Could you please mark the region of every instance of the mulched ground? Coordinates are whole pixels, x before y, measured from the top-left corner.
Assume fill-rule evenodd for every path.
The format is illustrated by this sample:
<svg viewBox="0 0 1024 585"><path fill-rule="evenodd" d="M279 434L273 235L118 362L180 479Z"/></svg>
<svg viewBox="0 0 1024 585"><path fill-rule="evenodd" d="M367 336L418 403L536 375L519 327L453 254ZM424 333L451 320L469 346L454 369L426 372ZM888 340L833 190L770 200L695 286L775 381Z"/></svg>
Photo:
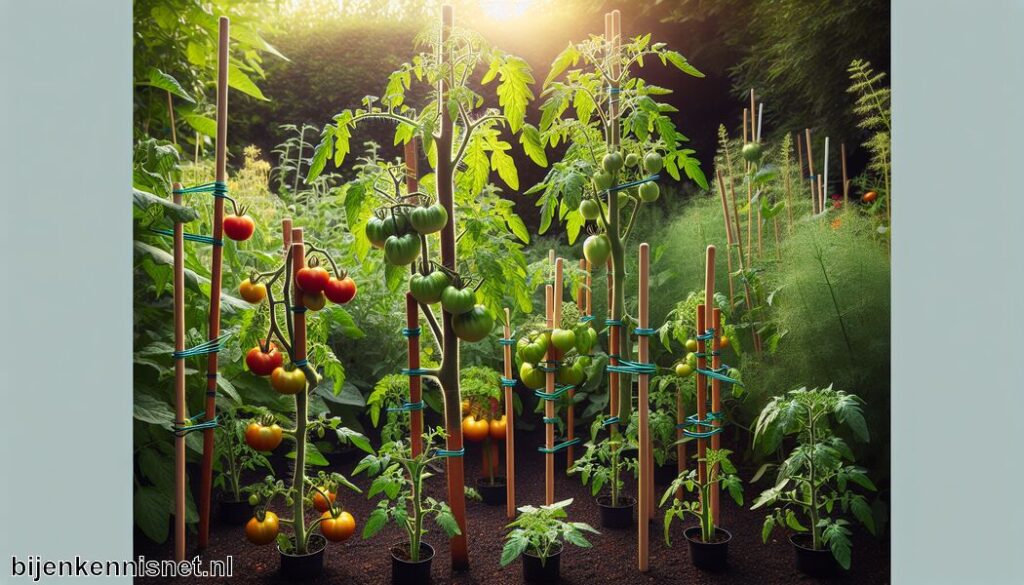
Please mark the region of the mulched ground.
<svg viewBox="0 0 1024 585"><path fill-rule="evenodd" d="M636 528L618 531L606 530L591 539L595 547L586 550L567 546L561 561L562 584L575 585L664 583L766 585L828 583L884 585L890 583L890 546L888 538L877 540L858 532L854 540L854 568L841 578L821 581L800 575L794 567L793 551L785 534L777 529L770 543L762 545L760 535L764 514L735 506L730 497L722 496L721 526L734 534L729 546L730 567L725 573L711 574L691 566L682 525L677 522L672 533L672 548L664 544L660 517L651 523L650 570L643 574L637 572ZM453 574L450 567L448 543L438 527L432 527L426 538L437 550L433 565L434 584L517 584L522 582L520 561L502 569L499 564L506 518L504 506L490 506L469 500L467 510L471 569ZM328 545L323 576L311 582L370 585L390 583L391 563L389 547L403 539L401 531L391 524L373 539L365 542L358 535L374 503L351 491L340 495L346 508L358 519L357 535L345 543ZM215 518L211 533L211 545L203 556L211 560L233 556L234 577L230 579L210 579L206 582L255 583L279 583L279 554L274 545L256 547L246 542L243 528L220 525ZM544 503L544 456L536 451L544 438L541 432L517 434L517 505ZM578 478L557 473L555 499L575 498L570 510L571 520L587 522L599 529L598 507ZM135 553L151 559L168 559L173 557L173 542L158 546L137 535ZM466 460L466 478L475 478L480 471L479 450L470 445ZM442 474L428 480L430 494L443 498L446 484ZM150 579L141 582L193 583L201 580L194 578ZM347 474L355 464L351 457L334 467ZM748 487L746 497L748 504L764 485ZM354 482L365 490L369 482L361 475ZM564 470L564 456L555 469ZM659 485L656 493L659 498L664 489Z"/></svg>

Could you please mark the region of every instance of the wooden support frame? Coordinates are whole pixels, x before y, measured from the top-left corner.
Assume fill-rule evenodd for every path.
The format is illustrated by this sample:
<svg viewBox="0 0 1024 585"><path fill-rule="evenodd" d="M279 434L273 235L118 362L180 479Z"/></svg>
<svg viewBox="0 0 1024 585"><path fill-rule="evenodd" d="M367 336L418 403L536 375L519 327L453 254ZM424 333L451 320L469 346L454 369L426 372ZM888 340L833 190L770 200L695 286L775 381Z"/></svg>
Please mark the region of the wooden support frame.
<svg viewBox="0 0 1024 585"><path fill-rule="evenodd" d="M506 515L508 520L513 520L516 514L515 497L515 465L514 458L515 454L514 435L514 388L507 386L503 386L504 393L506 424L506 439L505 443L506 453ZM503 348L503 372L506 379L513 380L513 358L511 345L505 344ZM511 339L511 317L509 308L504 308L504 314L503 331L505 339Z"/></svg>
<svg viewBox="0 0 1024 585"><path fill-rule="evenodd" d="M649 522L655 505L653 501L653 462L650 426L649 383L650 375L642 372L638 377L638 414L639 418L638 431L639 456L638 515L638 570L645 573L649 568ZM643 243L639 245L638 292L638 328L645 329L649 327L649 286L650 252L649 244ZM645 364L649 362L649 337L645 335L638 335L638 363Z"/></svg>

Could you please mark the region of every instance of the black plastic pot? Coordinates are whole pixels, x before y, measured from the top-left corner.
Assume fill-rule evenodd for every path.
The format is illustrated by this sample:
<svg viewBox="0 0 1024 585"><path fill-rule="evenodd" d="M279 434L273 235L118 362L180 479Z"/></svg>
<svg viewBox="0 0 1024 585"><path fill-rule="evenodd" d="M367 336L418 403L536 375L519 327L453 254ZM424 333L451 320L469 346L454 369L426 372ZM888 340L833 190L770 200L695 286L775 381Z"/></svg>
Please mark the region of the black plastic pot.
<svg viewBox="0 0 1024 585"><path fill-rule="evenodd" d="M308 553L300 555L293 552L285 553L278 547L280 558L280 568L281 576L287 580L308 580L320 575L323 571L324 552L327 544L326 539L319 535L313 534L308 537ZM294 539L291 540L294 546Z"/></svg>
<svg viewBox="0 0 1024 585"><path fill-rule="evenodd" d="M476 484L476 490L480 493L483 503L490 505L504 505L507 500L506 478L495 476L493 485L489 482L488 478L478 478Z"/></svg>
<svg viewBox="0 0 1024 585"><path fill-rule="evenodd" d="M603 495L596 498L595 499L600 511L600 522L602 527L613 529L626 529L633 526L633 513L636 503L636 499L631 496L620 496L617 502L612 503L610 495Z"/></svg>
<svg viewBox="0 0 1024 585"><path fill-rule="evenodd" d="M219 518L222 524L233 526L238 526L246 524L249 519L253 517L253 507L246 500L240 501L232 501L222 500L220 503Z"/></svg>
<svg viewBox="0 0 1024 585"><path fill-rule="evenodd" d="M701 530L698 525L685 530L684 535L688 542L691 561L694 566L709 571L720 571L726 568L728 561L728 544L731 539L731 533L723 529L716 527L713 542L705 542L701 540Z"/></svg>
<svg viewBox="0 0 1024 585"><path fill-rule="evenodd" d="M540 557L533 554L529 551L524 552L522 557L523 561L523 578L526 583L539 584L550 584L557 583L560 579L560 555L563 549L560 545L557 551L548 556L542 565Z"/></svg>
<svg viewBox="0 0 1024 585"><path fill-rule="evenodd" d="M416 562L410 561L409 548L409 542L395 544L391 547L392 565L392 585L424 585L431 582L431 570L432 560L435 555L435 551L431 545L421 541L419 546L420 560Z"/></svg>
<svg viewBox="0 0 1024 585"><path fill-rule="evenodd" d="M813 537L808 534L791 535L789 539L794 549L797 569L803 574L814 577L832 577L838 575L842 570L829 548L818 550L812 548Z"/></svg>

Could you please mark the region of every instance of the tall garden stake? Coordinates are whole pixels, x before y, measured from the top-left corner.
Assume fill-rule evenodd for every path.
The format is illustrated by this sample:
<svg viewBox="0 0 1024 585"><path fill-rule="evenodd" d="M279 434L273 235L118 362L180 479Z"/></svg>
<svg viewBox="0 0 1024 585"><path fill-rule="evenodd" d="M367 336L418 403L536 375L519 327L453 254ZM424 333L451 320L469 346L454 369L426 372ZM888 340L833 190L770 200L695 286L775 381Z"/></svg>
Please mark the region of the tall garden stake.
<svg viewBox="0 0 1024 585"><path fill-rule="evenodd" d="M700 337L706 337L706 329L713 323L715 276L715 264L716 250L713 245L708 245L706 252L705 291L705 299L702 308L704 312L703 318L704 326L698 328ZM699 348L699 351L704 353L702 365L698 359L698 370L708 370L707 355L714 351L714 340L712 335L712 339L705 340L704 347ZM713 516L717 511L718 489L713 487L711 491L711 500L710 505ZM706 408L707 397L706 390L707 377L702 375L701 380L703 385L700 389L705 395L704 399L698 398ZM712 395L714 395L716 379L712 377ZM708 417L706 413L700 418L705 421ZM713 408L711 412L718 414L719 410ZM712 435L713 446L717 435ZM705 457L705 452L701 451L701 457ZM712 354L712 364L714 358Z"/></svg>
<svg viewBox="0 0 1024 585"><path fill-rule="evenodd" d="M173 240L173 271L174 343L174 351L179 354L185 350L185 326L184 303L185 287L184 274L183 226L181 222L175 220ZM186 536L186 460L187 456L185 434L179 433L175 438L175 560L179 562L185 560ZM183 425L188 417L186 387L186 365L184 359L175 359L175 383L174 387L176 424ZM182 202L181 184L173 183L173 203L179 206Z"/></svg>
<svg viewBox="0 0 1024 585"><path fill-rule="evenodd" d="M818 197L817 198L816 180L814 170L811 140L811 133L809 128L805 128L805 143L808 171L808 178L810 179L812 200L812 210L815 215L819 212L817 203Z"/></svg>
<svg viewBox="0 0 1024 585"><path fill-rule="evenodd" d="M721 309L715 307L712 312L713 333L712 340L712 370L716 372L723 366L720 354L721 326ZM717 377L711 377L711 412L718 413L722 412L721 397L721 380ZM720 490L717 484L711 488L712 516L713 520L717 525L719 517L719 504ZM717 432L711 436L711 448L717 451L720 447L720 433ZM721 428L721 422L716 416L712 422L714 430ZM713 264L709 270L713 275L714 269Z"/></svg>
<svg viewBox="0 0 1024 585"><path fill-rule="evenodd" d="M502 384L504 393L506 424L506 438L505 442L506 450L506 512L508 520L513 520L516 514L515 497L514 426L514 406L513 397L516 383L512 371L513 365L512 350L511 317L509 308L504 308L503 335L502 343L503 349L503 374Z"/></svg>
<svg viewBox="0 0 1024 585"><path fill-rule="evenodd" d="M554 400L545 400L544 410L545 434L545 504L550 505L554 503L554 461L555 417ZM554 311L554 287L546 284L545 291L545 301L546 329L551 330L555 328ZM555 373L550 366L553 355L553 345L549 343L545 357L546 367L545 382L545 393L554 395L555 383Z"/></svg>
<svg viewBox="0 0 1024 585"><path fill-rule="evenodd" d="M638 387L639 430L638 432L639 452L638 521L638 570L645 573L648 569L649 561L649 522L653 509L653 491L652 448L649 424L649 373L640 373ZM649 360L649 334L654 332L649 327L648 313L649 301L649 244L641 243L639 249L638 325L636 331L638 338L638 364L647 365Z"/></svg>
<svg viewBox="0 0 1024 585"><path fill-rule="evenodd" d="M406 292L406 327L403 332L407 338L408 354L408 367L410 372L416 372L420 370L419 315L419 310L417 301L410 292ZM404 161L406 169L406 178L407 194L418 192L418 141L415 137L404 146ZM411 453L414 458L422 452L423 418L423 408L413 408L410 412L410 441ZM422 402L422 377L411 373L409 377L409 404L419 406ZM415 273L415 262L411 270Z"/></svg>
<svg viewBox="0 0 1024 585"><path fill-rule="evenodd" d="M215 181L219 184L224 184L226 179L228 92L228 76L229 18L220 16L219 23L216 115L217 127L215 165ZM209 543L209 532L215 432L212 426L204 429L200 492L199 546L204 549ZM220 338L220 310L223 255L222 245L213 245L212 258L208 341L213 342ZM218 352L212 352L208 354L207 373L207 388L205 404L205 420L208 424L215 420L218 363ZM224 197L214 197L212 236L215 241L222 240L224 211Z"/></svg>

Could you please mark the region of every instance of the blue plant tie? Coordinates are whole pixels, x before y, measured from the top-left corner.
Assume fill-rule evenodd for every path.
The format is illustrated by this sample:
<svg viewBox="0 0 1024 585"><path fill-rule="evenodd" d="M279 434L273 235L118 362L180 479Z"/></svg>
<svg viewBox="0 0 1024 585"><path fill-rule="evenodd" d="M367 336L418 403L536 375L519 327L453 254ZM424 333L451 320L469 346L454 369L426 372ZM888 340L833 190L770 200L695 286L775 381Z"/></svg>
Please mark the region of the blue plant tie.
<svg viewBox="0 0 1024 585"><path fill-rule="evenodd" d="M566 392L575 387L570 385L563 385L556 388L553 392L549 393L539 390L535 390L534 395L543 400L550 401L556 400Z"/></svg>
<svg viewBox="0 0 1024 585"><path fill-rule="evenodd" d="M499 344L505 346L511 346L515 344L516 340L508 338L500 338L499 340Z"/></svg>
<svg viewBox="0 0 1024 585"><path fill-rule="evenodd" d="M203 193L205 192L212 193L214 197L225 198L228 192L228 188L226 183L221 181L216 181L212 182L190 187L172 190L173 194L182 194Z"/></svg>
<svg viewBox="0 0 1024 585"><path fill-rule="evenodd" d="M622 326L623 322L619 319L606 319L605 321L605 325L608 326Z"/></svg>
<svg viewBox="0 0 1024 585"><path fill-rule="evenodd" d="M308 362L305 358L300 360L293 360L293 364L297 367L302 367L307 366Z"/></svg>
<svg viewBox="0 0 1024 585"><path fill-rule="evenodd" d="M172 353L173 359L182 359L195 356L219 352L223 347L224 342L230 334L225 333L213 340L209 340L191 348L180 351L176 351Z"/></svg>
<svg viewBox="0 0 1024 585"><path fill-rule="evenodd" d="M184 436L191 432L215 428L219 426L218 420L218 416L214 416L213 420L200 422L194 422L206 415L204 412L192 417L186 422L180 422L172 426L173 433L177 436Z"/></svg>
<svg viewBox="0 0 1024 585"><path fill-rule="evenodd" d="M708 328L704 334L698 334L697 337L698 340L708 340L713 339L715 332L715 328Z"/></svg>
<svg viewBox="0 0 1024 585"><path fill-rule="evenodd" d="M183 232L183 240L208 244L216 246L222 246L224 241L208 236ZM174 230L151 228L152 232L167 236L174 236Z"/></svg>
<svg viewBox="0 0 1024 585"><path fill-rule="evenodd" d="M721 367L714 369L704 369L698 368L696 369L697 373L712 378L720 380L720 381L744 387L742 382L723 373L728 371L728 366L722 365Z"/></svg>
<svg viewBox="0 0 1024 585"><path fill-rule="evenodd" d="M402 335L406 337L416 337L420 336L421 332L421 327L416 327L414 328L403 328L401 331Z"/></svg>
<svg viewBox="0 0 1024 585"><path fill-rule="evenodd" d="M686 418L684 423L677 424L675 428L682 429L685 436L692 438L707 438L723 431L724 426L714 426L715 421L724 421L724 413L712 411L707 413L705 419L701 420L697 418L697 415L692 415ZM695 427L699 429L704 428L710 430L690 430Z"/></svg>
<svg viewBox="0 0 1024 585"><path fill-rule="evenodd" d="M428 370L421 368L415 368L411 369L407 368L403 368L400 372L401 374L409 376L420 376L428 374L429 372Z"/></svg>
<svg viewBox="0 0 1024 585"><path fill-rule="evenodd" d="M556 417L543 417L543 420L542 418L544 424L556 424L560 422L560 418Z"/></svg>
<svg viewBox="0 0 1024 585"><path fill-rule="evenodd" d="M564 449L570 446L575 445L581 442L581 438L574 438L555 445L551 448L543 447L538 447L539 452L547 454L551 453L555 453Z"/></svg>
<svg viewBox="0 0 1024 585"><path fill-rule="evenodd" d="M514 388L517 384L516 380L503 377L501 377L501 385L504 387Z"/></svg>
<svg viewBox="0 0 1024 585"><path fill-rule="evenodd" d="M655 334L658 330L651 328L641 328L639 327L634 329L634 333L637 335L646 336L650 336Z"/></svg>
<svg viewBox="0 0 1024 585"><path fill-rule="evenodd" d="M595 320L595 316L593 315L585 315L581 317L580 317L579 321L580 323L584 323L591 322Z"/></svg>
<svg viewBox="0 0 1024 585"><path fill-rule="evenodd" d="M609 426L613 424L617 424L620 422L620 418L617 416L613 416L605 419L601 422L601 427L605 427Z"/></svg>
<svg viewBox="0 0 1024 585"><path fill-rule="evenodd" d="M618 365L606 365L606 372L613 372L623 374L630 374L651 375L657 373L657 366L652 363L642 363L625 360L620 360Z"/></svg>
<svg viewBox="0 0 1024 585"><path fill-rule="evenodd" d="M463 449L455 450L437 449L434 451L434 455L440 457L459 457L464 456L465 448L461 448Z"/></svg>
<svg viewBox="0 0 1024 585"><path fill-rule="evenodd" d="M640 179L633 181L613 186L608 189L608 192L613 192L625 189L643 184L649 182L657 181L660 177L660 175L655 174L642 179Z"/></svg>
<svg viewBox="0 0 1024 585"><path fill-rule="evenodd" d="M393 407L387 408L387 412L396 412L419 411L424 410L425 405L422 400L415 403L408 402L404 402L400 407Z"/></svg>
<svg viewBox="0 0 1024 585"><path fill-rule="evenodd" d="M289 309L294 313L300 313L298 314L304 313L307 311L307 307L303 306L290 306Z"/></svg>
<svg viewBox="0 0 1024 585"><path fill-rule="evenodd" d="M617 95L621 90L620 88L612 86L609 86L608 91L609 89L609 93L613 95Z"/></svg>

